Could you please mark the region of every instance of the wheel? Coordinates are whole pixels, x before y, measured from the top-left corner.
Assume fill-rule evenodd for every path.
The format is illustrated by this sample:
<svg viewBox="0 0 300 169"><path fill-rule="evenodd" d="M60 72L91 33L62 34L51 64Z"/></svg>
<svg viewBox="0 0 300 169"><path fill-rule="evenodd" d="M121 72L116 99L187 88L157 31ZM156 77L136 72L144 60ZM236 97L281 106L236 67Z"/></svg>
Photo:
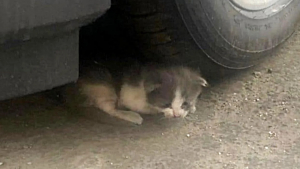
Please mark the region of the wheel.
<svg viewBox="0 0 300 169"><path fill-rule="evenodd" d="M205 67L209 62L227 69L243 69L251 67L267 56L291 36L295 29L295 27L300 15L300 0L198 0L115 0L112 7L120 12L121 17L138 47L143 53L148 58L183 64L199 64ZM207 69L212 69L210 65Z"/></svg>

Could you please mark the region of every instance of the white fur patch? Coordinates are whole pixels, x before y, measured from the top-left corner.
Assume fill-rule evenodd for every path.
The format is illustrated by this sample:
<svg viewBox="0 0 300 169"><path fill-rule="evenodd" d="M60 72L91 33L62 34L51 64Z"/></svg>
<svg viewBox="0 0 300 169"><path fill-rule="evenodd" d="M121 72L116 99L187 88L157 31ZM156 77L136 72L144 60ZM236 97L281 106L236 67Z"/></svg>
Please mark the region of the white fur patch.
<svg viewBox="0 0 300 169"><path fill-rule="evenodd" d="M147 104L147 102L146 93L142 83L138 86L133 86L126 84L123 85L120 92L120 100L121 104L130 109L134 111L141 112L145 109L144 108Z"/></svg>
<svg viewBox="0 0 300 169"><path fill-rule="evenodd" d="M82 87L82 93L88 97L90 99L87 99L93 103L86 103L88 104L92 104L97 107L105 111L110 111L115 108L113 106L117 99L117 96L113 88L109 86L98 84L87 84L83 86ZM104 104L108 102L112 102L112 104Z"/></svg>
<svg viewBox="0 0 300 169"><path fill-rule="evenodd" d="M177 88L175 92L175 96L173 101L172 104L173 113L175 117L185 117L187 113L184 111L185 110L181 108L182 104L183 104L184 100L182 97L180 88Z"/></svg>

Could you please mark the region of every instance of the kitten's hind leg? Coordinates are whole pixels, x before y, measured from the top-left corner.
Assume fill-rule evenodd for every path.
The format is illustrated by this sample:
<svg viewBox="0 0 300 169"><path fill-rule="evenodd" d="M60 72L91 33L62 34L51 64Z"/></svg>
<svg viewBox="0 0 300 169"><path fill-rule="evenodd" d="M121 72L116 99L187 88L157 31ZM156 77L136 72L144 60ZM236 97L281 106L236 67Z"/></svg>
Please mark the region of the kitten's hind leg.
<svg viewBox="0 0 300 169"><path fill-rule="evenodd" d="M137 124L142 124L143 120L143 118L138 113L131 111L120 110L116 109L116 102L114 101L102 101L97 103L97 107L107 113L111 115L112 116L128 121Z"/></svg>
<svg viewBox="0 0 300 169"><path fill-rule="evenodd" d="M111 114L112 115L124 120L137 124L140 124L138 125L142 124L143 120L143 118L138 113L131 111L115 110L116 111Z"/></svg>
<svg viewBox="0 0 300 169"><path fill-rule="evenodd" d="M96 84L98 85L87 85L83 86L83 93L87 96L89 101L92 103L93 107L95 107L99 109L112 116L131 122L137 124L141 124L143 120L143 118L138 113L130 111L121 110L117 109L117 96L113 87L106 85Z"/></svg>

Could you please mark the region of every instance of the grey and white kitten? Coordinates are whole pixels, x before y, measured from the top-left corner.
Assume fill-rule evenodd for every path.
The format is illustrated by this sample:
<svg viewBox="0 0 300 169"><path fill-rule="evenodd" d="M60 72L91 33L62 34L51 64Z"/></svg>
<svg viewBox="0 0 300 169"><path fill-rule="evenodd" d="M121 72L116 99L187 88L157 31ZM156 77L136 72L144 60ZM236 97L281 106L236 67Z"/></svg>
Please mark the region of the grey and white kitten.
<svg viewBox="0 0 300 169"><path fill-rule="evenodd" d="M85 97L84 104L90 106L97 108L115 117L137 124L142 124L143 119L139 114L156 114L163 113L168 118L176 118L180 117L184 118L189 113L194 113L196 109L195 105L198 97L202 91L202 88L208 86L208 84L204 78L202 78L200 74L186 67L176 66L168 67L148 65L137 68L138 69L133 68L123 73L121 80L117 84L112 75L105 69L99 68L88 72L78 80L77 85L79 93Z"/></svg>

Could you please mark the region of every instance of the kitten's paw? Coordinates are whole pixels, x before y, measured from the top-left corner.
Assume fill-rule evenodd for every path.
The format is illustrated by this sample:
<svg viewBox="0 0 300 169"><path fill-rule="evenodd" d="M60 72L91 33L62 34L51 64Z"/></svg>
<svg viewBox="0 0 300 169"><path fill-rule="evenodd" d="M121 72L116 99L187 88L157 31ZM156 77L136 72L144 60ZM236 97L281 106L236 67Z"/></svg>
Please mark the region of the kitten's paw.
<svg viewBox="0 0 300 169"><path fill-rule="evenodd" d="M184 118L188 113L188 111L184 111L184 110L176 112L172 109L168 108L166 109L164 109L163 112L166 118Z"/></svg>
<svg viewBox="0 0 300 169"><path fill-rule="evenodd" d="M129 111L122 111L122 116L121 118L127 121L137 124L140 124L138 125L142 124L143 120L144 119L140 116L141 115L135 112Z"/></svg>
<svg viewBox="0 0 300 169"><path fill-rule="evenodd" d="M167 118L173 118L174 117L174 113L172 109L168 108L167 108L163 110L164 116Z"/></svg>
<svg viewBox="0 0 300 169"><path fill-rule="evenodd" d="M182 110L177 111L179 112L174 112L174 117L178 118L181 117L179 118L184 118L186 115L187 117L188 111Z"/></svg>
<svg viewBox="0 0 300 169"><path fill-rule="evenodd" d="M196 107L194 106L192 106L190 110L190 113L195 113L196 111Z"/></svg>
<svg viewBox="0 0 300 169"><path fill-rule="evenodd" d="M184 111L181 115L180 117L185 118L188 114L189 112L188 111Z"/></svg>

